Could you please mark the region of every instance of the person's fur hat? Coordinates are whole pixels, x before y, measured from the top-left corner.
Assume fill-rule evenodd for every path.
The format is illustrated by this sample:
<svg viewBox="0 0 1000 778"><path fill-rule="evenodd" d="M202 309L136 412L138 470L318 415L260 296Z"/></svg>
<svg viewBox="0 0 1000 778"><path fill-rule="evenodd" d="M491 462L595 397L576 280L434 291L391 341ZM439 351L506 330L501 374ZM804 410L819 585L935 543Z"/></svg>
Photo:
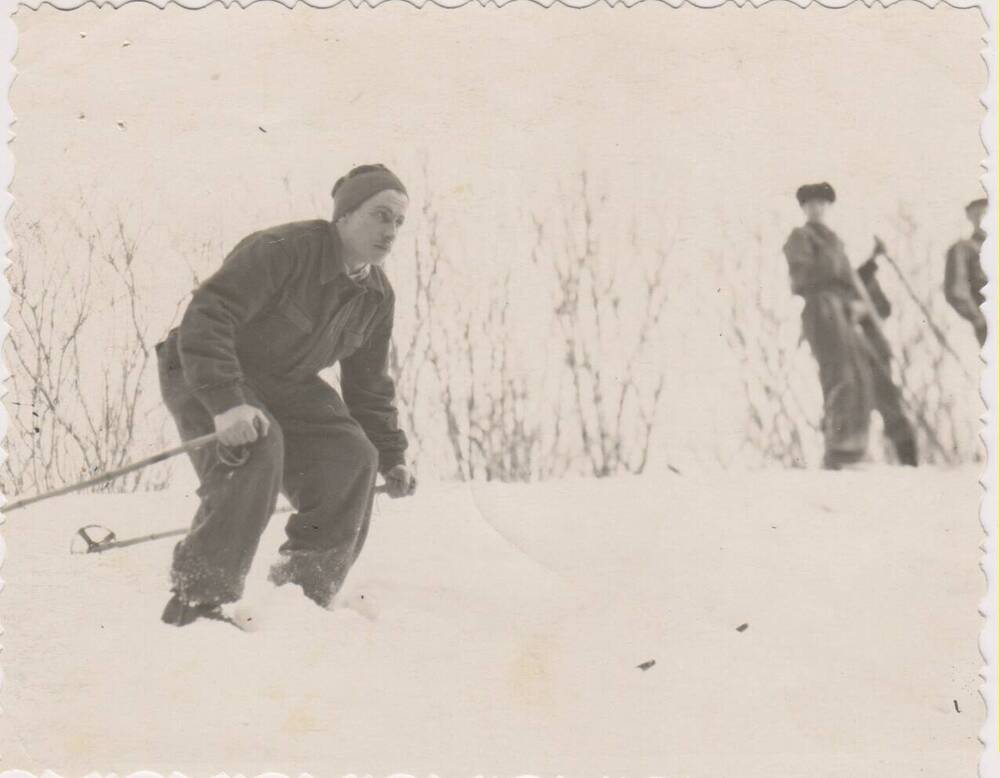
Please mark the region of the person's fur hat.
<svg viewBox="0 0 1000 778"><path fill-rule="evenodd" d="M796 193L796 197L800 206L811 200L824 200L830 203L835 202L836 198L835 192L832 186L826 182L814 184L807 184L799 187Z"/></svg>

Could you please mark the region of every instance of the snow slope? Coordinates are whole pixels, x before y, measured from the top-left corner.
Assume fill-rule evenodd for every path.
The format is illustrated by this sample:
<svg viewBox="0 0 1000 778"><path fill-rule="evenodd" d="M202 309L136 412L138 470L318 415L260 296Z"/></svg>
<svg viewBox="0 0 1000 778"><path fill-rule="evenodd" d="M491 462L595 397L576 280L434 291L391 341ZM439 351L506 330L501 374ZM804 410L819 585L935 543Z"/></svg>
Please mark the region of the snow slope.
<svg viewBox="0 0 1000 778"><path fill-rule="evenodd" d="M786 472L664 475L535 485L430 485L409 502L380 499L368 545L335 613L323 612L291 588L272 589L263 578L282 535L282 515L272 521L248 585L246 608L257 631L247 634L214 622L178 629L160 624L172 539L85 557L66 551L74 528L94 521L114 527L121 538L183 526L194 508L193 496L184 492L68 497L11 514L5 529L8 552L0 605L4 634L0 768L52 769L65 776L150 769L196 776L227 772L389 773L680 776L975 776L983 708L978 692L977 605L985 590L979 560L978 488L974 471L872 469L861 473Z"/></svg>

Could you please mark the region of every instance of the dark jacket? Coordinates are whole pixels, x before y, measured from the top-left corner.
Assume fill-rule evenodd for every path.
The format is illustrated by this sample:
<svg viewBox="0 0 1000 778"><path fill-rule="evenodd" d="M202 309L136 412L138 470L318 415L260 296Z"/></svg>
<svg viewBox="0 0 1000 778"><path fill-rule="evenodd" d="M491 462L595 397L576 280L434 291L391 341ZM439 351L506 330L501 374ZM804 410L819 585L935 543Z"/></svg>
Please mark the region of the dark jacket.
<svg viewBox="0 0 1000 778"><path fill-rule="evenodd" d="M841 240L834 232L824 225L809 223L802 227L795 228L785 243L784 250L789 269L792 293L806 297L819 292L829 292L841 295L848 299L856 297L851 275L852 270Z"/></svg>
<svg viewBox="0 0 1000 778"><path fill-rule="evenodd" d="M783 248L789 267L792 291L808 300L803 313L805 329L847 325L841 336L847 340L852 340L857 336L852 325L854 316L847 308L847 302L860 299L852 278L853 272L842 241L832 230L824 225L808 223L803 227L794 229ZM864 286L880 318L887 318L891 312L891 305L876 277L877 265L874 256L857 269L858 278ZM888 359L891 351L878 327L865 316L859 322L866 337L884 359Z"/></svg>
<svg viewBox="0 0 1000 778"><path fill-rule="evenodd" d="M196 290L176 334L178 354L187 384L214 416L245 402L242 385L258 376L290 383L313 378L319 371L340 362L341 388L346 405L380 453L380 469L384 472L403 461L408 441L398 426L394 384L387 371L394 312L394 292L382 269L373 266L367 278L358 283L347 276L339 237L330 222L319 220L287 224L252 234L240 242L226 258L221 268Z"/></svg>
<svg viewBox="0 0 1000 778"><path fill-rule="evenodd" d="M980 252L986 235L980 230L975 233L972 238L959 241L951 246L947 252L944 288L946 299L962 317L974 322L983 317L980 307L985 301L983 290L988 280L981 264Z"/></svg>

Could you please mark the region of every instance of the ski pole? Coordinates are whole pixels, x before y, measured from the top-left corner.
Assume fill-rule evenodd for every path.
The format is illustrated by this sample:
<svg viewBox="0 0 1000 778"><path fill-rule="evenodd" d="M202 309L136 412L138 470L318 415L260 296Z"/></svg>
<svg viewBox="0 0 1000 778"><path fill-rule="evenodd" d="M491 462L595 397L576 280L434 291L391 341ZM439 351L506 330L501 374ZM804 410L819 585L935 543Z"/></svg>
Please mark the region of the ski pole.
<svg viewBox="0 0 1000 778"><path fill-rule="evenodd" d="M70 549L71 553L78 554L84 554L103 553L110 550L119 549L186 534L190 530L186 527L180 527L172 529L124 539L119 539L114 531L102 525L88 525L78 529L75 534L83 540L87 547L82 551L74 551L72 543ZM90 529L98 529L103 530L108 534L102 539L96 540L86 531ZM374 491L376 495L389 493L386 483L375 487ZM277 510L278 513L290 512L295 509L290 506Z"/></svg>
<svg viewBox="0 0 1000 778"><path fill-rule="evenodd" d="M910 284L896 261L887 253L885 245L879 237L875 236L876 242L874 256L880 255L885 258L901 281L907 293L920 309L925 321L940 344L956 361L965 377L970 381L974 380L967 370L960 356L953 348L942 331L933 320L927 307L920 299Z"/></svg>
<svg viewBox="0 0 1000 778"><path fill-rule="evenodd" d="M95 476L80 482L66 486L44 493L15 500L0 509L5 512L9 512L43 500L60 496L87 488L122 476L168 459L180 454L195 450L217 441L219 433L211 433L188 441L179 446L164 451L152 456Z"/></svg>

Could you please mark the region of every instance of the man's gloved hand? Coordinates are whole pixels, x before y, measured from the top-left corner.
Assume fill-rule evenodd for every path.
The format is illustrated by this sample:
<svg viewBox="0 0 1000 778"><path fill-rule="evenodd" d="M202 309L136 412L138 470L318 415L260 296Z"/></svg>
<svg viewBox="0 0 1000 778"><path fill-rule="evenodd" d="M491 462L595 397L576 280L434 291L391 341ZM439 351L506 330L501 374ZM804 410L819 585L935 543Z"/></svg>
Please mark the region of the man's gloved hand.
<svg viewBox="0 0 1000 778"><path fill-rule="evenodd" d="M391 498L395 499L403 497L411 496L415 493L417 484L416 479L409 469L404 465L397 465L385 474L387 493Z"/></svg>
<svg viewBox="0 0 1000 778"><path fill-rule="evenodd" d="M878 270L877 260L876 256L872 256L857 268L857 272L862 281L867 282L872 278Z"/></svg>
<svg viewBox="0 0 1000 778"><path fill-rule="evenodd" d="M849 311L852 322L860 322L869 317L869 311L867 306L862 300L854 299L849 302Z"/></svg>
<svg viewBox="0 0 1000 778"><path fill-rule="evenodd" d="M214 424L220 442L223 446L232 447L253 443L260 436L266 435L269 427L269 420L262 410L248 404L242 404L214 417Z"/></svg>

